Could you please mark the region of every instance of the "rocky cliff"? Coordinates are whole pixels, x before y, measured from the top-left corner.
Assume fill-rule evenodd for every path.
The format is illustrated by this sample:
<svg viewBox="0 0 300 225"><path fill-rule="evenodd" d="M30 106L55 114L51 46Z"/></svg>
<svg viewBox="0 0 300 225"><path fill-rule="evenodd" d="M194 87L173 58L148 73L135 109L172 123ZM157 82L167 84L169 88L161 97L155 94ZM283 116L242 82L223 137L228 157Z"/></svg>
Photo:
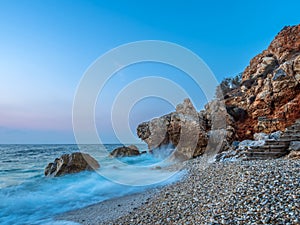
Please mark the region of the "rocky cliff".
<svg viewBox="0 0 300 225"><path fill-rule="evenodd" d="M197 112L190 101L186 99L183 104L178 105L175 112L169 114L138 125L137 132L138 136L147 143L150 150L168 145L174 146L177 150L175 154L184 158L189 158L199 156L205 152L224 151L234 140L253 139L253 134L260 132L270 133L278 130L282 130L294 123L300 116L300 25L284 27L275 38L267 49L253 58L248 66L243 73L240 85L223 93L224 98L219 98L214 100L206 105L204 110Z"/></svg>
<svg viewBox="0 0 300 225"><path fill-rule="evenodd" d="M235 128L238 140L251 139L254 133L261 132L269 133L278 130L282 130L294 123L297 118L300 118L300 40L300 25L296 26L288 26L283 28L271 43L267 49L253 58L248 66L243 73L241 86L225 95L225 103L228 108L237 110L238 109L243 111L245 115L236 117Z"/></svg>

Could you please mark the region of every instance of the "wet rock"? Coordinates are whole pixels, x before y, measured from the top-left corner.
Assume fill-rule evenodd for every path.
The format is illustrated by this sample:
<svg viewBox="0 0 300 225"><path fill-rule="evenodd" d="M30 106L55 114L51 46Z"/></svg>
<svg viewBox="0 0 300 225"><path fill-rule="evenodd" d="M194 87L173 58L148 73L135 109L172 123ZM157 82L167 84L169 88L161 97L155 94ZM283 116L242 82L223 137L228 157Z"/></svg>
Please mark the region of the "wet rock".
<svg viewBox="0 0 300 225"><path fill-rule="evenodd" d="M49 163L46 168L44 172L45 176L61 176L67 174L76 173L87 170L91 171L99 168L100 166L98 162L91 156L89 154L78 152L74 152L76 153L66 154L62 155L60 158L56 158L53 163Z"/></svg>
<svg viewBox="0 0 300 225"><path fill-rule="evenodd" d="M131 145L127 147L126 146L120 147L117 148L113 150L110 154L111 157L122 157L137 156L141 154L136 146L132 145Z"/></svg>
<svg viewBox="0 0 300 225"><path fill-rule="evenodd" d="M150 152L156 152L161 149L162 150L169 150L164 147L166 146L174 146L176 149L174 153L175 158L182 159L188 159L203 154L207 144L207 135L204 126L204 119L199 117L199 115L195 109L193 105L189 99L185 99L183 103L178 105L175 112L165 115L159 118L156 118L148 122L143 123L138 126L137 131L138 136L147 143L149 148Z"/></svg>

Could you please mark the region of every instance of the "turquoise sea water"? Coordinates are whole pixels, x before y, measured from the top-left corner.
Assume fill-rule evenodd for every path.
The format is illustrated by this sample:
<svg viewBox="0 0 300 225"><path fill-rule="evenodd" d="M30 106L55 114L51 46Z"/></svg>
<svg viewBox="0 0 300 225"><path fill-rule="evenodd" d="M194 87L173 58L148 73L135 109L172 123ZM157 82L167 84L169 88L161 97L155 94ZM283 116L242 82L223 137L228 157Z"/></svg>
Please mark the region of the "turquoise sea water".
<svg viewBox="0 0 300 225"><path fill-rule="evenodd" d="M148 188L152 188L158 185L164 185L179 179L180 175L175 175L163 170L155 169L158 164L161 160L159 157L148 154L144 154L140 156L124 158L117 164L111 158L107 157L108 152L121 145L104 145L107 151L98 151L101 146L91 145L81 146L81 151L89 153L99 161L101 166L97 172L84 172L76 174L72 174L60 177L50 178L44 176L44 169L47 164L64 153L69 153L79 151L77 145L0 145L0 224L54 224L53 216L71 210L80 208L108 199L121 196L132 193L143 191ZM140 150L146 150L146 145L138 146ZM60 222L55 222L61 224L67 224Z"/></svg>

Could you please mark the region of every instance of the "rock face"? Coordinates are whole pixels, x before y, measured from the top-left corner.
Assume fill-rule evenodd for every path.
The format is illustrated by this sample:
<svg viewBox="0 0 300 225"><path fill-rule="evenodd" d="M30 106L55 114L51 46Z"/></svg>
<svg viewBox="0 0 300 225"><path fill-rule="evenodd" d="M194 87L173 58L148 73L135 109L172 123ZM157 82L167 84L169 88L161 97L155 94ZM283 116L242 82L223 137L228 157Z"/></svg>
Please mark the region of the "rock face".
<svg viewBox="0 0 300 225"><path fill-rule="evenodd" d="M79 152L74 152L76 153L62 155L60 158L56 158L53 163L49 163L46 168L44 172L45 176L54 176L54 177L72 173L77 173L82 171L89 170L91 171L99 168L100 166L98 162L92 157L88 154Z"/></svg>
<svg viewBox="0 0 300 225"><path fill-rule="evenodd" d="M199 115L189 99L185 99L183 104L179 104L176 108L176 111L167 115L152 120L148 122L143 123L138 126L137 131L138 136L147 143L151 153L152 149L162 148L167 145L171 145L176 147L175 154L177 158L186 159L197 156L201 155L205 150L208 141L207 134L205 128L203 119L199 117Z"/></svg>
<svg viewBox="0 0 300 225"><path fill-rule="evenodd" d="M267 49L252 59L249 66L245 70L242 76L242 82L241 87L232 91L227 94L225 103L228 108L237 109L241 109L245 112L243 118L235 117L236 121L235 126L236 133L239 140L247 139L251 139L254 133L262 132L269 133L279 130L283 130L287 127L294 123L297 118L300 118L300 25L285 27L275 38Z"/></svg>
<svg viewBox="0 0 300 225"><path fill-rule="evenodd" d="M145 152L140 153L138 149L135 145L131 145L127 147L125 147L125 146L114 149L110 154L111 157L122 157L137 156Z"/></svg>
<svg viewBox="0 0 300 225"><path fill-rule="evenodd" d="M186 99L183 104L178 105L175 112L163 116L141 124L137 127L137 135L148 144L150 152L155 149L170 145L175 147L175 155L180 158L189 158L198 156L204 153L213 154L230 149L232 142L248 139L252 139L255 133L264 133L269 134L276 131L282 131L293 124L300 116L300 25L284 27L278 34L266 50L254 57L243 73L241 84L228 92L224 93L224 99L220 98L208 103L203 111L197 112L193 106L190 100Z"/></svg>

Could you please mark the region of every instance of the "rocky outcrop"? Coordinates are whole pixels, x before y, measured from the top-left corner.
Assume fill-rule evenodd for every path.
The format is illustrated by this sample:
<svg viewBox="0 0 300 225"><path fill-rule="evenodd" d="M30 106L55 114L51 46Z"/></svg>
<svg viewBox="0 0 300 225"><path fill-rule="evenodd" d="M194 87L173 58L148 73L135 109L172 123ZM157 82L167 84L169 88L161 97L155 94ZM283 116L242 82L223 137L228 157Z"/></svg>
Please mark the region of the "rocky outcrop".
<svg viewBox="0 0 300 225"><path fill-rule="evenodd" d="M242 74L242 79L240 85L235 85L235 89L229 88L222 99L221 85L217 90L216 99L208 103L202 111L197 113L190 100L186 99L183 104L178 105L175 112L163 116L141 124L138 126L137 131L138 136L147 143L150 151L172 145L171 146L175 147L175 155L179 158L189 158L198 156L204 153L213 155L221 151L231 150L233 141L241 141L247 139L253 139L254 133L264 133L269 134L276 131L283 131L295 122L300 116L300 25L284 27L271 43L267 49L252 59L249 65ZM285 151L277 154L281 156L287 153Z"/></svg>
<svg viewBox="0 0 300 225"><path fill-rule="evenodd" d="M282 130L294 123L297 118L300 118L300 25L285 27L275 38L267 49L252 59L249 66L245 70L242 76L242 82L240 87L226 94L226 103L227 108L243 110L244 114L240 114L240 118L235 117L236 121L235 128L237 136L239 140L249 139L253 138L253 134L259 132L270 133L278 130Z"/></svg>
<svg viewBox="0 0 300 225"><path fill-rule="evenodd" d="M174 153L176 157L182 159L186 159L197 156L201 155L205 150L208 140L206 130L205 123L201 117L200 119L198 112L197 112L189 99L185 99L183 103L178 105L175 112L169 114L152 120L148 122L143 123L138 126L137 131L138 136L147 143L151 153L155 149L163 148L167 145L171 145L177 148Z"/></svg>
<svg viewBox="0 0 300 225"><path fill-rule="evenodd" d="M74 152L76 153L66 154L62 155L60 158L56 158L53 163L49 163L46 168L44 172L45 176L61 176L67 174L76 173L87 170L91 171L99 168L100 166L98 162L91 156L89 154L78 152Z"/></svg>
<svg viewBox="0 0 300 225"><path fill-rule="evenodd" d="M139 152L138 148L134 145L131 145L127 147L125 146L119 147L113 150L110 154L111 157L124 157L137 156L141 154L145 153L147 152Z"/></svg>
<svg viewBox="0 0 300 225"><path fill-rule="evenodd" d="M204 152L212 154L231 143L235 138L235 132L232 126L233 126L234 119L227 112L224 102L220 101L213 101L207 104L204 110L197 112L189 99L185 99L184 102L176 107L176 111L171 113L144 123L140 124L137 129L137 133L140 138L147 143L150 151L151 152L156 149L165 149L165 146L173 146L175 149L174 156L178 159L188 159L202 155Z"/></svg>

